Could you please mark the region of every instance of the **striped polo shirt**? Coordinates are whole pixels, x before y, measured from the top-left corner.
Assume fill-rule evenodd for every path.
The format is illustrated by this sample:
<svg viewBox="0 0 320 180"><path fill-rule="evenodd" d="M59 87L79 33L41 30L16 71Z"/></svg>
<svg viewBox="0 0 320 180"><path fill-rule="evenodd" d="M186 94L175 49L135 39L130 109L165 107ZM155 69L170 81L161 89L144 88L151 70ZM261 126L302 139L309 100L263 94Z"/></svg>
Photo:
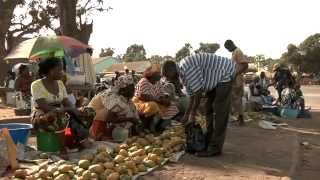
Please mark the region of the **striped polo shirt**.
<svg viewBox="0 0 320 180"><path fill-rule="evenodd" d="M225 57L218 56L212 53L198 53L187 57L182 60L179 64L179 71L180 77L185 87L188 94L192 95L198 91L202 90L206 92L212 90L216 87L218 83L223 82L227 82L231 80L235 76L236 72L236 63L230 59Z"/></svg>

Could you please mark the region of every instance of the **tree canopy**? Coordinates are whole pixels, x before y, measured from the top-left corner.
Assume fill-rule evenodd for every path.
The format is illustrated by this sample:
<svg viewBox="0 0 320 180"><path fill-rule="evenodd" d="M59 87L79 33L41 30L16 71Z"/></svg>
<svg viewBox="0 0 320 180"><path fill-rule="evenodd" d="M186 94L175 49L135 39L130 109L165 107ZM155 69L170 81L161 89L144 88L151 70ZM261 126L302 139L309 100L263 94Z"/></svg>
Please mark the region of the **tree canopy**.
<svg viewBox="0 0 320 180"><path fill-rule="evenodd" d="M54 0L50 0L46 1L38 0L29 1L21 0L13 0L15 1L7 0L1 0L0 3L0 57L4 56L18 43L23 40L26 35L33 35L38 34L41 29L45 28L47 29L52 28L53 24L52 25L53 19L57 18L55 9Z"/></svg>
<svg viewBox="0 0 320 180"><path fill-rule="evenodd" d="M320 64L320 34L318 33L313 35L312 35L307 38L298 46L291 44L288 45L287 50L282 56L281 59L285 62L294 66L298 72L313 73L317 73L319 72Z"/></svg>
<svg viewBox="0 0 320 180"><path fill-rule="evenodd" d="M91 18L95 12L100 12L112 9L109 7L105 7L103 0L45 0L0 0L0 57L5 56L10 51L12 47L26 38L29 38L39 34L40 30L52 30L59 35L66 35L77 39L87 44L89 40L92 30L93 22Z"/></svg>
<svg viewBox="0 0 320 180"><path fill-rule="evenodd" d="M176 60L179 61L188 56L191 55L192 49L192 47L190 43L186 43L176 54Z"/></svg>
<svg viewBox="0 0 320 180"><path fill-rule="evenodd" d="M220 47L220 45L216 43L200 43L200 47L196 50L195 49L195 53L215 53Z"/></svg>
<svg viewBox="0 0 320 180"><path fill-rule="evenodd" d="M113 56L114 52L114 49L112 48L102 48L100 53L99 56L100 57Z"/></svg>
<svg viewBox="0 0 320 180"><path fill-rule="evenodd" d="M123 57L123 61L127 62L140 61L146 60L146 53L145 49L143 45L134 44L130 46L129 46L126 51L126 52Z"/></svg>

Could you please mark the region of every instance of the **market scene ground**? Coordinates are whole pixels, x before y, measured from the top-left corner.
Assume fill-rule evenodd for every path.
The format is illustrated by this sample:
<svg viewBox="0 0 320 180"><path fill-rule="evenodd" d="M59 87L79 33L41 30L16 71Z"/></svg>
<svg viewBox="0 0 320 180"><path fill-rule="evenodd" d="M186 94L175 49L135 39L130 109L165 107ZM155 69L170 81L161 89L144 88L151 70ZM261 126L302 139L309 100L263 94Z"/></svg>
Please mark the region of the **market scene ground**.
<svg viewBox="0 0 320 180"><path fill-rule="evenodd" d="M185 180L208 180L212 179L219 180L309 180L317 180L320 176L320 145L319 141L320 133L320 86L305 86L303 89L307 104L312 106L312 119L304 119L290 120L282 119L281 121L287 123L289 126L274 130L268 130L262 129L257 125L257 121L250 122L246 127L240 127L230 124L223 154L221 157L209 158L200 158L189 155L185 155L179 163L169 165L147 177L144 179L159 179L164 180L168 179Z"/></svg>
<svg viewBox="0 0 320 180"><path fill-rule="evenodd" d="M232 123L229 124L227 137L223 154L222 156L210 158L200 158L187 154L183 156L178 163L171 163L158 169L150 174L140 177L141 180L166 180L170 179L175 180L209 180L213 179L222 180L300 180L317 180L320 175L320 146L319 142L320 132L320 86L304 86L302 89L308 106L312 107L312 119L280 119L280 121L289 125L273 130L268 130L260 128L258 124L259 118L247 123L245 127L240 127ZM1 116L2 122L12 119L14 114L13 109L1 106ZM35 139L33 136L29 141L29 145L35 145Z"/></svg>

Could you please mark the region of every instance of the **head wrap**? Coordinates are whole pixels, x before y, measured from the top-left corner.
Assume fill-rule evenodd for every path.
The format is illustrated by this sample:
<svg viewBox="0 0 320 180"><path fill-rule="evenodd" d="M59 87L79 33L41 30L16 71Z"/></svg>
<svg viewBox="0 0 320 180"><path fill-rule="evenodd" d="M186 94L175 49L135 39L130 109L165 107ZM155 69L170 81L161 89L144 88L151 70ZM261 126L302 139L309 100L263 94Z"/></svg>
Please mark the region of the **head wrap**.
<svg viewBox="0 0 320 180"><path fill-rule="evenodd" d="M160 65L156 64L153 64L145 70L143 75L145 76L143 77L149 78L159 73L161 73L161 69Z"/></svg>
<svg viewBox="0 0 320 180"><path fill-rule="evenodd" d="M128 87L130 85L134 84L134 82L132 76L127 75L123 75L119 77L118 78L118 79L114 81L114 87L118 89L120 89Z"/></svg>

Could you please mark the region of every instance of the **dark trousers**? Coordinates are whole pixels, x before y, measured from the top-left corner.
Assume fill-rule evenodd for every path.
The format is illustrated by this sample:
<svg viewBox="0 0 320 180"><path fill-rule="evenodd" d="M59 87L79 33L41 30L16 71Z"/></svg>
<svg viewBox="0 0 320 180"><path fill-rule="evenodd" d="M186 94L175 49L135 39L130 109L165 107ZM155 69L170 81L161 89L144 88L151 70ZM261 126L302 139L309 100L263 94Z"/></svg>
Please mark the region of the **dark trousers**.
<svg viewBox="0 0 320 180"><path fill-rule="evenodd" d="M226 132L229 116L231 105L231 98L232 82L227 82L225 83L219 83L214 90L207 93L206 111L206 115L208 128L206 140L207 144L207 151L222 152L223 146L225 140Z"/></svg>

